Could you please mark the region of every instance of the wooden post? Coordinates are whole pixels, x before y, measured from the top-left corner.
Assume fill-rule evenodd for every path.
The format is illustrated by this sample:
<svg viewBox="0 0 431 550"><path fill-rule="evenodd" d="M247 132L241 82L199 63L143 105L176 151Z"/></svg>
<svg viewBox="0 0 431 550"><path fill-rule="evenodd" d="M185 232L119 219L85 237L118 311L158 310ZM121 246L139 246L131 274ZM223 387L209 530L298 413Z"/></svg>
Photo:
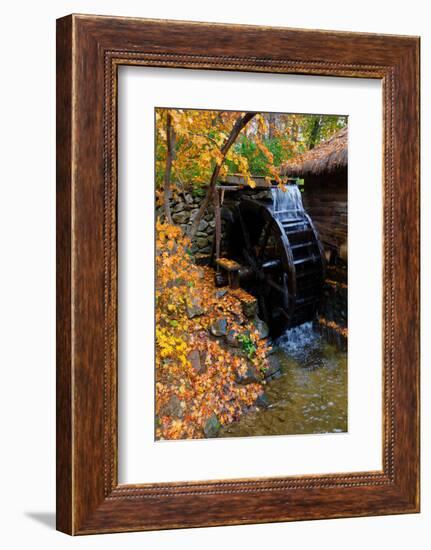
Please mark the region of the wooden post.
<svg viewBox="0 0 431 550"><path fill-rule="evenodd" d="M223 273L227 273L228 277L228 283L230 288L235 289L239 288L240 284L239 275L239 271L241 266L236 261L225 258L220 258L216 260L217 266L221 269Z"/></svg>
<svg viewBox="0 0 431 550"><path fill-rule="evenodd" d="M216 262L220 258L220 254L221 232L221 216L220 209L219 192L217 187L215 187L213 197L214 202L215 220L215 254Z"/></svg>

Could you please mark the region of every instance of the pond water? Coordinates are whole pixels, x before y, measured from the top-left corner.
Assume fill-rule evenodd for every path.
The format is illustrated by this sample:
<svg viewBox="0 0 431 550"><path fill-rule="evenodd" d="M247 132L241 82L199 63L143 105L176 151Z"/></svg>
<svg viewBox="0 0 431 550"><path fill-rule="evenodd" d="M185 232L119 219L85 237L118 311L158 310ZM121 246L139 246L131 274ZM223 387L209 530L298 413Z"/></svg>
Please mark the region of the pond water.
<svg viewBox="0 0 431 550"><path fill-rule="evenodd" d="M243 437L252 436L343 432L347 431L347 353L339 350L324 341L322 337L313 330L311 322L289 330L276 341L274 355L281 365L282 373L280 377L267 383L265 391L269 402L269 407L244 414L240 420L222 428L218 437Z"/></svg>

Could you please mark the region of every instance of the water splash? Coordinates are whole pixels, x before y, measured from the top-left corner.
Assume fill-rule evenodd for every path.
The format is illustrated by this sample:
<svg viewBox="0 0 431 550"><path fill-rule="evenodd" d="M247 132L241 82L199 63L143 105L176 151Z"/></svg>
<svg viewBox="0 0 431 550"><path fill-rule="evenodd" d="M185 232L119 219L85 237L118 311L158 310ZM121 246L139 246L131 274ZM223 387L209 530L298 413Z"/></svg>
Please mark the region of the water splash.
<svg viewBox="0 0 431 550"><path fill-rule="evenodd" d="M302 202L301 193L297 185L293 184L289 184L282 189L278 187L271 189L273 201L273 210L281 219L291 219L300 217L304 210Z"/></svg>
<svg viewBox="0 0 431 550"><path fill-rule="evenodd" d="M305 365L310 366L316 359L316 351L320 350L322 343L322 337L313 327L313 322L307 322L296 327L289 329L274 342L276 346L280 348L290 357L299 361Z"/></svg>

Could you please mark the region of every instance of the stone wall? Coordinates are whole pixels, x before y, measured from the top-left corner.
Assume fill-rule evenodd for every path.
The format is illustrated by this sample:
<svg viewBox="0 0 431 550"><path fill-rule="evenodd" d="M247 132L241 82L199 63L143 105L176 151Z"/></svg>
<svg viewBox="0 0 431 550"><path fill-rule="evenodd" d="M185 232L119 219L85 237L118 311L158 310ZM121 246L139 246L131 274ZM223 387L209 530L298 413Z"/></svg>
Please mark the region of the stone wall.
<svg viewBox="0 0 431 550"><path fill-rule="evenodd" d="M211 253L215 229L214 207L210 204L200 222L191 250L192 254L194 254L199 263L204 263ZM190 193L182 193L176 198L170 200L171 213L174 223L180 226L185 233L187 233L192 224L204 197L195 197ZM239 201L241 195L249 195L258 198L267 198L271 196L270 191L263 191L257 192L250 189L244 189L239 192L230 192L225 194L225 198L226 204L230 204L231 206ZM164 211L163 207L156 208L156 216L164 221ZM222 242L224 233L224 223L222 219Z"/></svg>
<svg viewBox="0 0 431 550"><path fill-rule="evenodd" d="M170 201L171 212L174 223L180 226L185 233L187 233L197 213L203 199L203 197L196 197L189 193L185 193ZM215 224L213 207L210 205L200 223L192 247L191 252L198 257L210 256L212 246ZM164 209L161 207L156 209L156 215L164 220Z"/></svg>

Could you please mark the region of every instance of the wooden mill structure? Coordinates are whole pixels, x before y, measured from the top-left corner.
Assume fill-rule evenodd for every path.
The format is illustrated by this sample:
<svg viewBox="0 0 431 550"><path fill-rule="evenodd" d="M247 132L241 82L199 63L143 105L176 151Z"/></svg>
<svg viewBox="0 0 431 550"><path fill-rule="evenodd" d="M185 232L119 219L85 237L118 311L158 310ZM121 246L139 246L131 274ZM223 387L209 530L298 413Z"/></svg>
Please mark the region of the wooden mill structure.
<svg viewBox="0 0 431 550"><path fill-rule="evenodd" d="M216 236L214 250L218 274L215 280L221 285L229 283L233 286L240 285L256 297L259 305L259 315L268 325L274 337L287 329L314 319L321 299L325 269L324 251L312 220L303 207L300 193L295 180L290 180L285 191L257 177L256 187L251 194L240 193L245 186L232 179L218 186L216 216L221 202L221 217L224 221L223 244ZM233 200L230 192L237 192ZM220 257L221 248L225 255Z"/></svg>
<svg viewBox="0 0 431 550"><path fill-rule="evenodd" d="M347 185L348 177L348 134L347 127L340 130L329 139L310 150L294 158L282 166L280 175L304 179L304 191L302 195L304 207L312 218L318 230L328 258L332 261L342 260L347 264L347 257L348 189Z"/></svg>

